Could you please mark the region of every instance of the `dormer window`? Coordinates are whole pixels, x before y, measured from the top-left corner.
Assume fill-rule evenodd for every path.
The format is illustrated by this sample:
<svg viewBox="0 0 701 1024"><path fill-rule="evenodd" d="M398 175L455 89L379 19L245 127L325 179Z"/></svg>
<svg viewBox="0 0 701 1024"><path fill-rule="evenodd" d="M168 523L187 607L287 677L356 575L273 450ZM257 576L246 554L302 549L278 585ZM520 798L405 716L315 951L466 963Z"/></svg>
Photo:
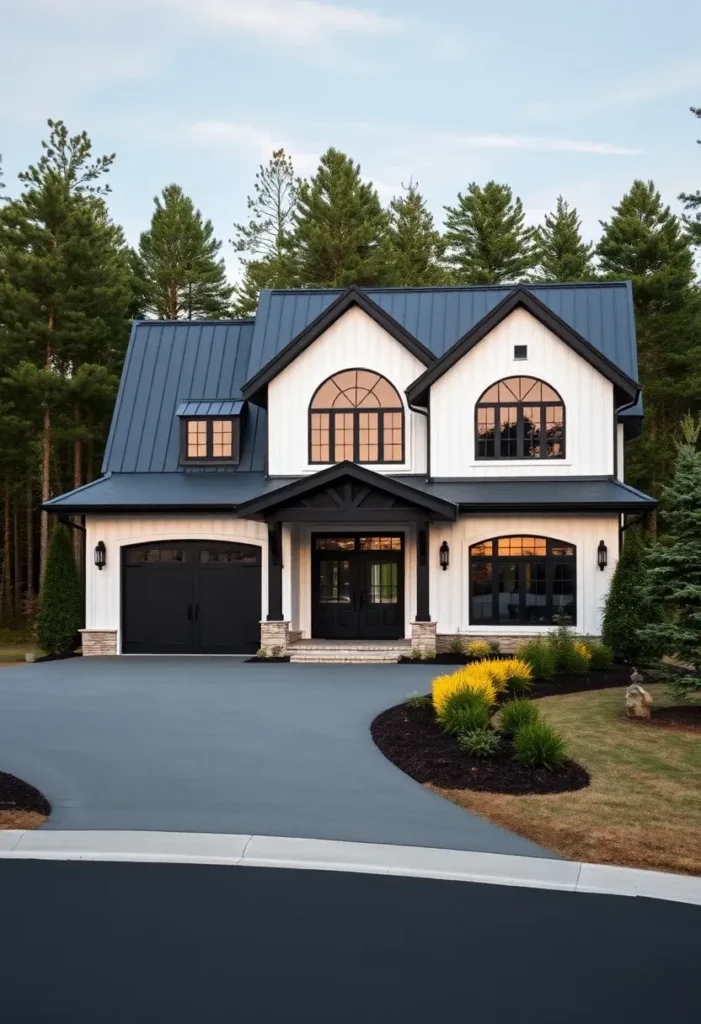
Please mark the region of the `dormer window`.
<svg viewBox="0 0 701 1024"><path fill-rule="evenodd" d="M523 376L504 379L494 384L483 393L477 403L475 411L475 455L478 460L509 459L556 459L565 457L565 407L561 397L549 384L537 379Z"/></svg>
<svg viewBox="0 0 701 1024"><path fill-rule="evenodd" d="M244 406L244 402L186 402L179 408L178 413L181 422L180 443L180 460L182 464L238 464L240 457L241 422Z"/></svg>

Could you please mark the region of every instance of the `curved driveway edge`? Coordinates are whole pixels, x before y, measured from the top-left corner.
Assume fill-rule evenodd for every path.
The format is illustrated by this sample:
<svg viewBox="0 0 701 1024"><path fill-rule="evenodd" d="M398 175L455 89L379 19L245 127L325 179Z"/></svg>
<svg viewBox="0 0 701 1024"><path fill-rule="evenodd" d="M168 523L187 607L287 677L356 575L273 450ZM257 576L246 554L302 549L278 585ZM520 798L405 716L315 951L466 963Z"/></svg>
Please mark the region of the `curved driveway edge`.
<svg viewBox="0 0 701 1024"><path fill-rule="evenodd" d="M158 832L118 832L0 831L0 859L22 859L201 864L370 873L601 894L645 897L701 905L701 878L606 865L442 849L345 842L288 837Z"/></svg>

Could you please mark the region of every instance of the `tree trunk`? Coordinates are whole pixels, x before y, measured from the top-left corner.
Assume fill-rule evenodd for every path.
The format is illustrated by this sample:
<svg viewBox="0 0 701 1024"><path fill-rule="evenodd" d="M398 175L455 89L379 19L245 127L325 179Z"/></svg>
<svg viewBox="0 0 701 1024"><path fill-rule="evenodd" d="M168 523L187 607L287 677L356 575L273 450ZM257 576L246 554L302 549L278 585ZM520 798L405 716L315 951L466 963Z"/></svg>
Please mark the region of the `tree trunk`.
<svg viewBox="0 0 701 1024"><path fill-rule="evenodd" d="M74 489L79 488L82 484L82 442L80 438L76 437L73 444L74 464L73 485ZM73 540L74 554L78 567L81 563L81 544L79 531L73 530ZM79 429L81 420L79 406L75 403L73 412L74 424Z"/></svg>
<svg viewBox="0 0 701 1024"><path fill-rule="evenodd" d="M12 555L11 548L11 507L9 491L6 487L4 496L3 509L3 605L8 623L11 617L11 559Z"/></svg>
<svg viewBox="0 0 701 1024"><path fill-rule="evenodd" d="M21 613L21 569L20 546L19 513L19 507L18 502L16 499L13 503L13 543L14 565L14 614L15 618L19 617Z"/></svg>
<svg viewBox="0 0 701 1024"><path fill-rule="evenodd" d="M41 496L42 503L48 500L50 496L50 469L51 447L51 413L47 403L44 409L42 440L42 473ZM48 513L42 509L40 516L40 580L43 576L48 552Z"/></svg>
<svg viewBox="0 0 701 1024"><path fill-rule="evenodd" d="M33 517L33 505L34 501L31 480L28 480L26 491L26 533L27 555L27 594L28 604L31 604L34 597L34 540Z"/></svg>

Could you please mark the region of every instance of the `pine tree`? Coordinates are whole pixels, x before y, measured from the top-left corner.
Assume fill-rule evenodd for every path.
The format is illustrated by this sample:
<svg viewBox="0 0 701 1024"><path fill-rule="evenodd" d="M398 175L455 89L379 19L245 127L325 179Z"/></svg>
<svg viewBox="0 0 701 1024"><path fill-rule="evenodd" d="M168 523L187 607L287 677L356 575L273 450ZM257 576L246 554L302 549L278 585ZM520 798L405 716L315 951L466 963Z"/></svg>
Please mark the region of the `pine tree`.
<svg viewBox="0 0 701 1024"><path fill-rule="evenodd" d="M37 619L37 636L40 647L48 654L62 655L72 652L83 618L83 605L81 589L69 529L58 523L54 528L41 590L41 607Z"/></svg>
<svg viewBox="0 0 701 1024"><path fill-rule="evenodd" d="M561 195L557 197L556 211L545 216L544 224L537 229L535 240L538 264L538 275L543 281L564 282L573 282L590 280L594 275L592 260L593 244L583 242L581 234L581 223L575 207L571 209Z"/></svg>
<svg viewBox="0 0 701 1024"><path fill-rule="evenodd" d="M474 182L468 186L467 194L458 194L456 207L446 206L445 235L448 262L452 268L456 284L496 284L523 280L536 265L534 242L535 230L524 226L524 212L520 198L513 199L509 186L490 181L482 188Z"/></svg>
<svg viewBox="0 0 701 1024"><path fill-rule="evenodd" d="M697 403L701 393L695 389L698 382L699 331L701 312L698 293L693 287L693 259L689 241L678 218L664 204L653 182L635 181L631 189L614 209L612 219L602 223L603 233L597 248L601 270L608 278L632 280L639 356L639 378L643 386L645 411L641 436L631 446L627 463L628 475L634 483L655 494L669 474L678 422L685 410Z"/></svg>
<svg viewBox="0 0 701 1024"><path fill-rule="evenodd" d="M141 234L136 264L144 307L148 313L162 319L221 318L230 314L232 290L227 282L224 261L219 256L222 243L214 238L211 220L204 221L201 213L178 185L172 184L163 189L162 197L154 197L155 209L149 230Z"/></svg>
<svg viewBox="0 0 701 1024"><path fill-rule="evenodd" d="M16 395L23 390L25 406L31 411L28 418L41 417L41 498L45 502L51 495L51 467L54 427L53 414L66 405L68 382L83 362L114 363L118 370L127 337L127 313L131 283L126 248L121 231L110 222L102 196L109 190L103 179L113 163L114 155L93 158L90 140L85 132L71 137L62 121L49 121L50 136L40 160L19 176L25 187L19 198L3 206L0 215L0 249L3 253L0 298L4 327L4 360ZM41 513L40 564L44 569L48 543L48 516ZM74 423L81 411L64 409L67 419ZM74 453L80 458L80 443Z"/></svg>
<svg viewBox="0 0 701 1024"><path fill-rule="evenodd" d="M302 286L319 287L344 287L354 283L365 287L384 283L387 275L385 237L387 228L387 216L371 183L361 181L360 166L343 153L331 148L322 157L316 174L311 180L299 183L298 208L294 216L295 227L292 242L296 256L296 283Z"/></svg>
<svg viewBox="0 0 701 1024"><path fill-rule="evenodd" d="M697 190L692 193L683 193L678 197L684 204L686 209L693 212L690 214L686 214L683 218L693 244L698 246L701 245L701 190ZM701 108L691 107L690 110L695 117L701 118ZM697 144L701 145L701 139L699 139Z"/></svg>
<svg viewBox="0 0 701 1024"><path fill-rule="evenodd" d="M603 231L597 250L601 272L608 277L619 280L630 279L633 284L636 313L641 316L679 306L693 279L693 257L679 220L662 201L661 195L652 181L635 180L630 190L614 208L613 215L609 221L600 221Z"/></svg>
<svg viewBox="0 0 701 1024"><path fill-rule="evenodd" d="M632 529L625 532L622 550L614 571L605 603L602 630L602 639L611 649L615 656L631 664L637 664L656 654L655 645L642 633L646 622L659 620L658 607L648 596L646 591L647 579L646 564L647 548L639 531Z"/></svg>
<svg viewBox="0 0 701 1024"><path fill-rule="evenodd" d="M664 539L655 546L651 553L649 569L649 591L665 608L665 618L660 622L647 625L643 632L653 642L659 644L664 654L677 657L681 663L693 666L693 675L680 681L677 689L682 693L701 691L701 452L698 446L701 422L687 414L682 422L681 436L671 480L663 489L661 510L666 528Z"/></svg>
<svg viewBox="0 0 701 1024"><path fill-rule="evenodd" d="M433 218L416 183L410 180L408 186L401 185L405 194L391 199L389 214L389 226L387 234L387 260L390 283L399 286L424 286L437 285L446 282L446 272L442 263L444 248L440 233L435 227Z"/></svg>
<svg viewBox="0 0 701 1024"><path fill-rule="evenodd" d="M249 260L244 265L243 279L234 288L234 303L232 311L234 316L242 318L255 316L259 300L260 291L265 288L281 287L276 282L275 274L268 260Z"/></svg>

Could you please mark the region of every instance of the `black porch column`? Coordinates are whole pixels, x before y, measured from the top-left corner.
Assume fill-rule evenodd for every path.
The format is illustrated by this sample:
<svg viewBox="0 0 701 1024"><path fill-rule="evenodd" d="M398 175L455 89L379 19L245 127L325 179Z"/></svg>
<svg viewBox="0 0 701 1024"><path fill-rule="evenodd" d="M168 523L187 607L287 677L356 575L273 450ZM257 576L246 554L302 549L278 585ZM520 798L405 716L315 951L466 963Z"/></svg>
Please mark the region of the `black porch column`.
<svg viewBox="0 0 701 1024"><path fill-rule="evenodd" d="M275 522L268 522L268 608L267 621L283 621L282 590L282 524L279 520Z"/></svg>
<svg viewBox="0 0 701 1024"><path fill-rule="evenodd" d="M417 523L417 593L416 622L430 622L429 565L429 521Z"/></svg>

